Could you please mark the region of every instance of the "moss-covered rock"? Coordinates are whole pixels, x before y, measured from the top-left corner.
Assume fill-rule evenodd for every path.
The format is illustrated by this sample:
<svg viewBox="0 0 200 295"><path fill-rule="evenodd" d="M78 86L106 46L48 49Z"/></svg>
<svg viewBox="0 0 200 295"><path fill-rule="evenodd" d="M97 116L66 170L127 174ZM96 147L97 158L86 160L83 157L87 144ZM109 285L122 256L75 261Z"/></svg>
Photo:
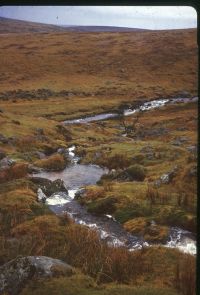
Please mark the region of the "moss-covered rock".
<svg viewBox="0 0 200 295"><path fill-rule="evenodd" d="M143 236L146 241L155 243L159 242L163 243L166 242L167 239L169 234L169 230L168 227L164 226L160 226L150 222L145 218L144 218L138 217L140 218L135 218L126 222L124 225L124 228L129 231L133 234L137 234L138 235Z"/></svg>
<svg viewBox="0 0 200 295"><path fill-rule="evenodd" d="M88 212L98 214L110 214L114 212L116 208L115 206L116 200L116 198L114 197L109 197L105 198L92 202L87 205L87 208Z"/></svg>
<svg viewBox="0 0 200 295"><path fill-rule="evenodd" d="M115 214L114 215L115 219L121 223L124 223L129 220L134 218L141 217L146 217L151 215L151 209L147 206L141 202L142 203L135 203L133 202L116 210Z"/></svg>

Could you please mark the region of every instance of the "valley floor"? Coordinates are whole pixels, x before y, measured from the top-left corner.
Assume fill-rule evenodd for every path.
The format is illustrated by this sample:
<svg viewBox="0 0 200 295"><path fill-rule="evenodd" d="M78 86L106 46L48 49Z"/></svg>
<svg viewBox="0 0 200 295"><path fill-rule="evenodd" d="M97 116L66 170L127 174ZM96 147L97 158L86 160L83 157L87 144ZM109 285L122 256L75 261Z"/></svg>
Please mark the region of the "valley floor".
<svg viewBox="0 0 200 295"><path fill-rule="evenodd" d="M1 149L0 193L1 215L1 248L0 259L2 265L19 255L43 255L63 260L77 268L78 274L70 278L60 277L46 280L41 278L36 284L28 283L20 294L56 294L58 287L60 295L70 290L71 294L126 294L177 294L187 287L189 276L192 272L193 288L195 284L195 257L188 254L184 254L175 249L165 248L157 246L131 252L120 248L111 248L101 241L95 232L75 223L68 216L55 216L46 205L37 200L37 185L30 180L27 173L35 169L60 170L69 165L69 159L58 153L59 149L66 149L74 144L81 163L98 165L109 169L109 173L102 176L97 185L87 186L85 193L78 198L79 202L86 207L89 213L99 215L109 214L122 224L125 229L135 235L142 236L149 242L159 244L166 240L170 226L177 226L195 233L196 229L196 154L197 132L197 106L196 102L167 105L160 108L125 117L121 116L110 120L91 122L87 124L72 124L64 125L55 118L46 118L44 112L55 108L56 101L51 99L40 102L35 101L13 102L0 102L1 135L0 139ZM60 100L57 108L64 109L66 102L63 98L63 104ZM113 285L113 282L124 283L129 285ZM184 263L189 263L190 267L185 270ZM155 221L155 227L151 226L151 221ZM92 277L85 277L82 272ZM66 114L65 119L72 117ZM95 108L92 112L97 113Z"/></svg>

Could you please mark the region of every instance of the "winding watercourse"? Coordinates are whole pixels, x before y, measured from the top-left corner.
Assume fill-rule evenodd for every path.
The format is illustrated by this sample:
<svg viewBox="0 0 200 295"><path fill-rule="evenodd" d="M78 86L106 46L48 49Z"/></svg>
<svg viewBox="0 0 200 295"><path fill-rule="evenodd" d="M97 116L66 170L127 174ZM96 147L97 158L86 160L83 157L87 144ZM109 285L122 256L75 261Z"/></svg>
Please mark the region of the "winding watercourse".
<svg viewBox="0 0 200 295"><path fill-rule="evenodd" d="M68 148L69 158L70 156L72 164L60 172L41 172L34 175L35 176L45 178L51 180L61 179L63 180L68 191L68 193L59 192L55 193L50 197L46 199L46 203L54 213L59 214L66 213L72 217L76 223L88 226L90 228L96 230L99 234L102 240L105 240L109 245L116 246L125 246L131 251L145 247L152 246L142 238L131 234L124 230L121 224L116 221L111 215L107 215L99 216L88 213L85 207L80 205L76 199L74 198L76 193L88 185L95 184L100 179L102 175L109 171L96 165L77 164L79 159L75 154L75 145ZM180 249L183 252L192 254L196 254L196 243L194 234L190 232L177 227L171 227L169 236L167 242L162 246ZM142 104L141 106L135 109L127 109L123 111L123 116L128 116L140 111L146 111L163 106L166 104L182 102L189 102L198 101L197 96L192 98L179 98L155 100ZM82 124L100 120L104 120L120 116L116 113L107 113L88 117L64 121L63 124ZM153 226L154 221L152 221Z"/></svg>

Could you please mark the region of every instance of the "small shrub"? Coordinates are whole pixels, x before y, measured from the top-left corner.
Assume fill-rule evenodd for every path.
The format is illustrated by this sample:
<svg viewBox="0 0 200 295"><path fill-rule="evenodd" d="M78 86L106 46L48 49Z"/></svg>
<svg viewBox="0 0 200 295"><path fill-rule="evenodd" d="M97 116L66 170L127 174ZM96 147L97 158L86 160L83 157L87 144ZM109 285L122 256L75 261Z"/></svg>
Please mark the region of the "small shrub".
<svg viewBox="0 0 200 295"><path fill-rule="evenodd" d="M10 167L9 172L9 179L17 179L22 178L26 176L28 172L28 165L24 163L18 163Z"/></svg>
<svg viewBox="0 0 200 295"><path fill-rule="evenodd" d="M108 163L109 167L107 168L112 169L123 169L129 165L129 161L125 155L123 154L115 154L115 155L109 158L108 160L110 161Z"/></svg>
<svg viewBox="0 0 200 295"><path fill-rule="evenodd" d="M126 169L126 171L130 176L133 180L139 181L143 181L144 180L146 175L144 167L140 165L136 164L134 165L132 165Z"/></svg>
<svg viewBox="0 0 200 295"><path fill-rule="evenodd" d="M2 183L16 179L18 179L22 178L26 176L28 172L28 165L24 163L18 163L14 165L7 168L2 171L0 171L0 183Z"/></svg>
<svg viewBox="0 0 200 295"><path fill-rule="evenodd" d="M105 189L101 187L97 187L93 188L89 188L87 189L85 199L89 201L89 200L93 201L100 198L104 198L105 196Z"/></svg>
<svg viewBox="0 0 200 295"><path fill-rule="evenodd" d="M17 147L20 152L24 152L31 151L36 144L36 138L33 136L27 136L17 139L16 144Z"/></svg>
<svg viewBox="0 0 200 295"><path fill-rule="evenodd" d="M146 219L142 217L137 217L139 218L135 218L128 221L124 224L124 228L128 231L134 234L141 234L141 236L144 232L144 230L147 225Z"/></svg>
<svg viewBox="0 0 200 295"><path fill-rule="evenodd" d="M50 171L57 171L62 170L67 166L67 162L65 158L61 155L59 154L55 154L45 159L42 159L35 162L34 164L39 167Z"/></svg>
<svg viewBox="0 0 200 295"><path fill-rule="evenodd" d="M133 234L137 234L144 237L145 240L149 242L166 242L167 239L169 235L169 231L167 227L163 226L156 225L152 225L143 217L138 217L140 218L135 218L128 221L124 224L124 228L129 231Z"/></svg>
<svg viewBox="0 0 200 295"><path fill-rule="evenodd" d="M0 208L1 222L2 230L7 233L14 227L19 224L27 220L32 214L32 207L33 205L37 205L36 199L36 195L32 190L28 189L17 189L4 194L0 194Z"/></svg>
<svg viewBox="0 0 200 295"><path fill-rule="evenodd" d="M113 173L103 174L100 179L97 183L97 184L101 185L101 184L105 185L104 184L106 185L106 183L111 183L108 181L111 181L115 179L117 175L116 171L115 173Z"/></svg>
<svg viewBox="0 0 200 295"><path fill-rule="evenodd" d="M130 160L123 154L116 154L112 156L104 155L102 155L102 157L96 160L96 163L99 165L104 166L111 170L112 169L123 169L129 166L130 164Z"/></svg>

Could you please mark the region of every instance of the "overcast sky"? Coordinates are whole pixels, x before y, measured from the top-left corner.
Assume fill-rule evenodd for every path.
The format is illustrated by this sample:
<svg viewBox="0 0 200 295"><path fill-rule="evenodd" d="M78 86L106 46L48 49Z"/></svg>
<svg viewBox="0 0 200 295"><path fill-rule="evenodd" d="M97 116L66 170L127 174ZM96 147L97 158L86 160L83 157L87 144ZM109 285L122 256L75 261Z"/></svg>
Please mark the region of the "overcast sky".
<svg viewBox="0 0 200 295"><path fill-rule="evenodd" d="M168 29L189 28L193 28L197 27L197 14L194 8L187 6L120 6L4 6L0 8L0 16L17 19L60 25L86 25L109 26L118 26L138 28L157 29Z"/></svg>

